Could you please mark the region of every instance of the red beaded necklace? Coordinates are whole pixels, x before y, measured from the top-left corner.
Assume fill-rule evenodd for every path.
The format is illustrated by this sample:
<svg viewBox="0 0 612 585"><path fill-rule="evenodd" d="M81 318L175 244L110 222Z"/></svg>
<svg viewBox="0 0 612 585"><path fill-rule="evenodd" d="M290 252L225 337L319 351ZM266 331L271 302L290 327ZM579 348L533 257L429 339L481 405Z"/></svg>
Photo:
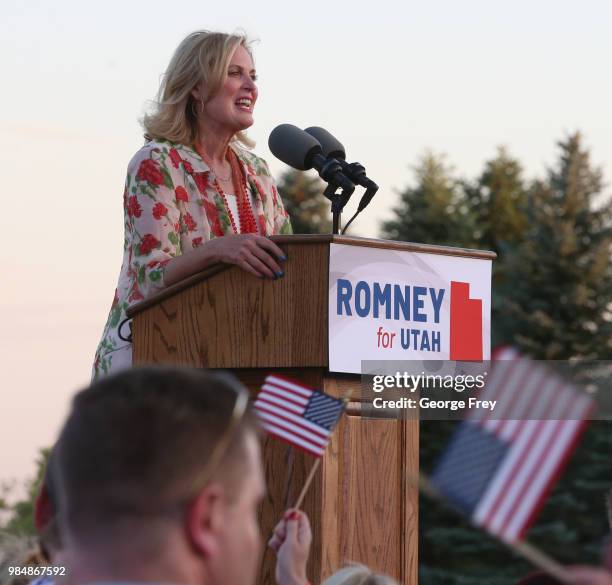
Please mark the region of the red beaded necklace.
<svg viewBox="0 0 612 585"><path fill-rule="evenodd" d="M240 222L240 231L238 228L224 192L215 176L213 184L216 190L222 198L232 226L234 233L258 233L257 224L250 201L246 183L238 157L232 149L228 146L226 156L231 167L232 181L236 194L237 201L238 215ZM212 165L198 143L193 146L204 162L212 169Z"/></svg>

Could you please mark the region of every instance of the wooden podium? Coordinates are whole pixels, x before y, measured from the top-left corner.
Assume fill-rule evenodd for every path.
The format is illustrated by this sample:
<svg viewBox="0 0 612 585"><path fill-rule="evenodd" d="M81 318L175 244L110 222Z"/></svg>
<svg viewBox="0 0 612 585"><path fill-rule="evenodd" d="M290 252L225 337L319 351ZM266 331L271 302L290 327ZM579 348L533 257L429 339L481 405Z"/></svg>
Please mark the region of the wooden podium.
<svg viewBox="0 0 612 585"><path fill-rule="evenodd" d="M314 540L308 569L311 582L316 585L347 562L355 561L395 577L400 583L417 584L418 555L418 492L406 478L418 474L418 421L360 417L359 376L328 372L328 279L330 243L492 259L494 253L331 235L275 236L271 238L286 251L285 276L277 280L260 280L233 266L217 265L170 287L154 297L133 307L128 313L133 319L133 364L166 363L232 371L255 395L267 374L273 372L287 375L335 396L343 396L352 389L354 398L341 420L302 507L311 519ZM260 512L263 539L267 539L285 509L294 503L315 459L275 439L267 438L264 444L264 461L268 492ZM275 556L266 549L257 584L274 584Z"/></svg>

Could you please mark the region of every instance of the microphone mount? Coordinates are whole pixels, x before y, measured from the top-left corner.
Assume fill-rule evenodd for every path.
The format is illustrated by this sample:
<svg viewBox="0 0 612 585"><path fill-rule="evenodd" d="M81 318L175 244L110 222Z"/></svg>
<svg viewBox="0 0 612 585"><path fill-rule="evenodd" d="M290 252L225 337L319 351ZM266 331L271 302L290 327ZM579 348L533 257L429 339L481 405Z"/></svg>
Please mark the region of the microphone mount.
<svg viewBox="0 0 612 585"><path fill-rule="evenodd" d="M333 221L332 234L340 234L340 221L342 210L349 200L355 189L355 185L343 172L342 166L339 161L333 158L326 158L322 155L317 153L311 158L312 166L317 169L320 177L328 184L323 194L331 201L332 219Z"/></svg>

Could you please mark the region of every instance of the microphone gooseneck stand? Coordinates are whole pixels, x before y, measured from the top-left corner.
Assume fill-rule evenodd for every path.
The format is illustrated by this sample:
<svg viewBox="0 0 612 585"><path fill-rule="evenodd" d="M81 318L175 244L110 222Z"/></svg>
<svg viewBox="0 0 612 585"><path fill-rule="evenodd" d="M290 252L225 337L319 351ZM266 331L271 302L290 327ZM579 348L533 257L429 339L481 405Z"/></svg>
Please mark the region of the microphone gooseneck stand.
<svg viewBox="0 0 612 585"><path fill-rule="evenodd" d="M351 196L346 194L344 188L340 193L336 193L338 185L330 182L323 193L331 202L332 218L333 224L331 233L336 235L340 234L340 225L341 213L345 204L344 199Z"/></svg>
<svg viewBox="0 0 612 585"><path fill-rule="evenodd" d="M319 175L328 184L323 194L332 202L333 227L332 234L340 234L340 220L342 211L355 189L354 183L343 174L341 164L335 159L324 159L324 162L320 165ZM316 155L317 158L321 156L322 155Z"/></svg>

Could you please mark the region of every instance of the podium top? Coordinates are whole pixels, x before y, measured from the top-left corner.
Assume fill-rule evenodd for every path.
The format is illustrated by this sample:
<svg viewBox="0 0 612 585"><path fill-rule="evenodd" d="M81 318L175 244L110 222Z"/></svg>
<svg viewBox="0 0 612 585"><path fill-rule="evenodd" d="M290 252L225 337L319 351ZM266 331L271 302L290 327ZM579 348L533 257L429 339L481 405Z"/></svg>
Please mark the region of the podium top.
<svg viewBox="0 0 612 585"><path fill-rule="evenodd" d="M401 251L408 251L431 254L489 260L493 260L497 257L496 253L491 251L444 246L416 243L329 234L299 234L295 235L286 235L270 236L274 242L281 245L304 244L340 244ZM127 316L131 318L152 306L224 270L231 268L230 264L218 264L205 269L170 286L150 298L136 304L127 310Z"/></svg>

